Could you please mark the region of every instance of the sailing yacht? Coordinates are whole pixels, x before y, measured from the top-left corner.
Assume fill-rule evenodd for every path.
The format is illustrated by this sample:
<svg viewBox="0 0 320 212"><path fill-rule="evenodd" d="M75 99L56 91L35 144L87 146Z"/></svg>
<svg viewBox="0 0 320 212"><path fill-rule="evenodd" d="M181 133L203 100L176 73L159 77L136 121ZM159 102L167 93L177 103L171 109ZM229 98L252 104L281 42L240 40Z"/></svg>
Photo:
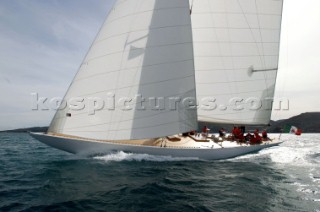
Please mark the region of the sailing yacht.
<svg viewBox="0 0 320 212"><path fill-rule="evenodd" d="M266 141L258 145L244 144L214 135L191 135L186 133L198 129L198 122L241 125L268 125L270 121L278 67L283 0L117 0L81 65L64 98L64 106L57 111L46 133L30 133L33 137L48 145L71 153L88 155L110 153L119 151L177 157L189 157L213 160L231 158L281 144L277 139Z"/></svg>

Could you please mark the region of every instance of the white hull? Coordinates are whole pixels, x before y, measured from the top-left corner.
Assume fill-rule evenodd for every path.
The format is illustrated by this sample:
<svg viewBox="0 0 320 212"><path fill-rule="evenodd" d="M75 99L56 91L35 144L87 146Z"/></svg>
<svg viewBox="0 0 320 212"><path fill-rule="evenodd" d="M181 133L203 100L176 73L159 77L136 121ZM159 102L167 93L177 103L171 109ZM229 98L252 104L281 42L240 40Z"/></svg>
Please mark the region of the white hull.
<svg viewBox="0 0 320 212"><path fill-rule="evenodd" d="M226 159L260 151L260 150L271 147L276 146L283 142L275 142L275 141L258 145L239 145L235 147L215 148L175 148L169 147L147 146L138 145L120 144L106 142L94 141L84 140L86 139L71 138L56 136L40 133L31 133L31 137L32 136L43 143L47 145L67 152L75 154L88 155L107 154L121 151L139 154L145 154L166 156L179 157L187 157L203 159L208 160L215 160Z"/></svg>

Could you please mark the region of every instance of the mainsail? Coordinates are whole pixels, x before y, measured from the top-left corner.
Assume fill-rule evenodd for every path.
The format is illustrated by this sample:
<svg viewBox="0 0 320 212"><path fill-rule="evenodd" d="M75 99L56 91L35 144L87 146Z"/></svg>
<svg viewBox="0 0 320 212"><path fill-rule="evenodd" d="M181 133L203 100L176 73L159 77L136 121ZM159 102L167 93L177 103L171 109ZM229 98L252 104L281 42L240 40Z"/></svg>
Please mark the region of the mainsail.
<svg viewBox="0 0 320 212"><path fill-rule="evenodd" d="M135 108L142 103L142 99L134 101L126 99L122 101L127 107L134 106L130 109L126 108L107 108L101 109L101 99L110 101L110 97L120 98L127 97L134 97L138 94L147 99L145 104L149 102L148 98L189 97L196 98L195 87L194 58L193 52L191 23L188 0L118 0L112 10L83 62L64 99L69 102L73 98L79 98L74 102L78 105L84 103L79 99L90 100L90 105L84 105L100 109L89 113L84 107L74 111L67 107L58 111L55 116L48 131L50 133L64 134L87 138L109 140L128 140L154 138L190 131L197 128L197 111L179 106L175 109L170 108L166 105L165 109L151 109Z"/></svg>
<svg viewBox="0 0 320 212"><path fill-rule="evenodd" d="M197 100L209 107L200 108L198 112L198 117L199 121L218 123L241 124L269 124L275 87L278 65L281 23L283 0L190 0L192 9L192 28L193 32L196 76L196 80Z"/></svg>

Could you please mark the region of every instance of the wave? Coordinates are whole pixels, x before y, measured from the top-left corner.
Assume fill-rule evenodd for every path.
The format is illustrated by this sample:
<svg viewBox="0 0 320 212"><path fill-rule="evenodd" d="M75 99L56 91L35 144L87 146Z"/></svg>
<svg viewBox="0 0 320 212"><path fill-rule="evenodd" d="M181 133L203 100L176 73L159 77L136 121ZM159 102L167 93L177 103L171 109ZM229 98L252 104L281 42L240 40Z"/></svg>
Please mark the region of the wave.
<svg viewBox="0 0 320 212"><path fill-rule="evenodd" d="M102 156L97 156L93 159L100 160L107 162L112 162L131 161L135 161L140 162L144 161L159 162L166 162L185 161L191 161L200 160L197 158L182 157L162 156L156 156L154 155L142 154L127 153L120 151L122 152L119 152Z"/></svg>
<svg viewBox="0 0 320 212"><path fill-rule="evenodd" d="M234 159L234 161L247 161L259 163L269 161L274 163L276 167L280 168L281 171L287 174L289 182L294 182L290 184L294 188L297 193L302 196L303 199L310 201L319 202L320 192L319 188L320 176L320 154L319 150L320 148L320 144L319 140L320 136L318 135L306 135L301 137L291 136L283 136L284 143L277 147L272 148L263 150L256 154L248 155L244 156Z"/></svg>
<svg viewBox="0 0 320 212"><path fill-rule="evenodd" d="M315 152L320 146L316 139L305 138L301 139L301 137L283 136L284 143L277 147L265 149L255 154L251 154L238 157L234 159L231 159L231 161L241 161L246 160L244 161L259 162L265 162L267 159L279 165L289 165L295 167L310 167L319 166L320 162L319 157L320 153Z"/></svg>
<svg viewBox="0 0 320 212"><path fill-rule="evenodd" d="M247 160L260 162L261 161L266 161L264 160L269 159L273 162L280 165L287 165L301 167L309 166L312 167L315 165L314 162L310 161L308 157L310 155L311 149L298 149L290 147L282 146L278 147L276 147L263 150L256 154L247 155L239 157L233 160Z"/></svg>

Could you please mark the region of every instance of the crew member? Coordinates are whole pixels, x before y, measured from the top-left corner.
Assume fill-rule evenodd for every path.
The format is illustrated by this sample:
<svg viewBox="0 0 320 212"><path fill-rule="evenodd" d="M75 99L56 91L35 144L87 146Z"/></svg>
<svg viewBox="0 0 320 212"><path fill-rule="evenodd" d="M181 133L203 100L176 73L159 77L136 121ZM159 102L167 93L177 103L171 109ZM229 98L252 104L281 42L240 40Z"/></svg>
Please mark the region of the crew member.
<svg viewBox="0 0 320 212"><path fill-rule="evenodd" d="M208 136L208 134L210 130L207 126L204 126L202 130L203 136L207 138Z"/></svg>
<svg viewBox="0 0 320 212"><path fill-rule="evenodd" d="M219 131L219 136L221 137L225 137L225 135L226 133L224 128L221 128Z"/></svg>

